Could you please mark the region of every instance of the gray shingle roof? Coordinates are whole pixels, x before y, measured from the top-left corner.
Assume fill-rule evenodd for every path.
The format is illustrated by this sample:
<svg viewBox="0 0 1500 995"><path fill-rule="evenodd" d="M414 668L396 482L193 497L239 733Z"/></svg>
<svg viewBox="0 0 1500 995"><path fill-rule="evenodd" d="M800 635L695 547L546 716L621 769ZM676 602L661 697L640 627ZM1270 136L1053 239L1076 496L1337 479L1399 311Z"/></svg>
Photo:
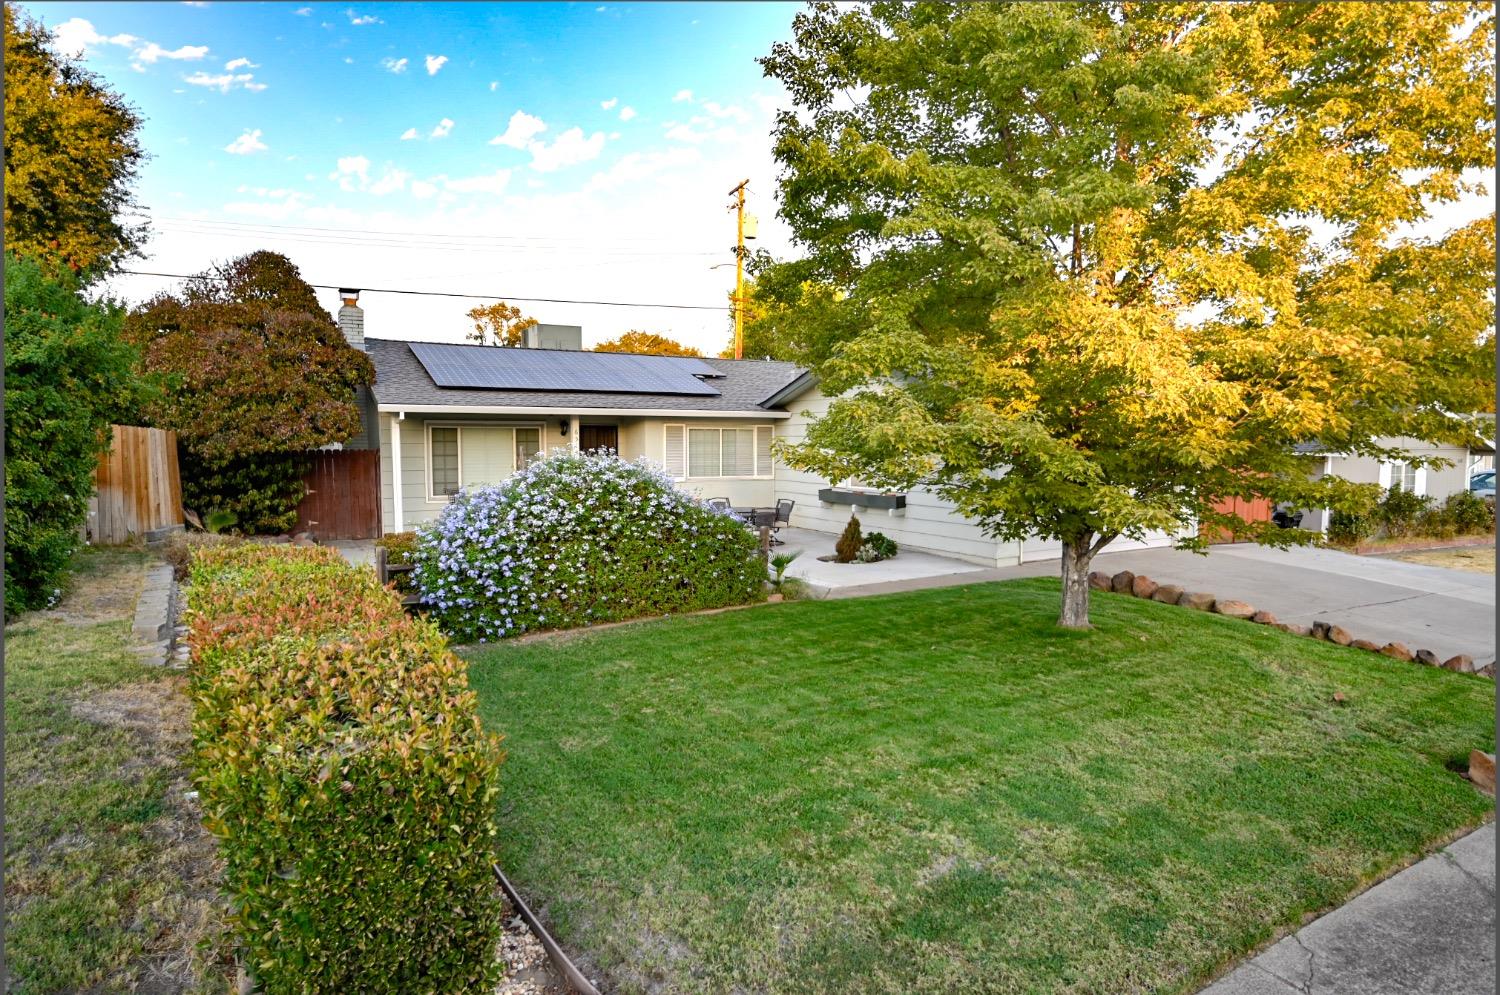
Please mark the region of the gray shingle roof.
<svg viewBox="0 0 1500 995"><path fill-rule="evenodd" d="M365 338L365 347L377 370L373 392L380 405L407 405L415 409L431 406L463 405L550 408L577 410L593 408L615 408L664 409L690 411L753 411L804 371L795 364L783 361L703 359L724 375L711 381L719 396L695 396L576 391L501 390L444 388L437 386L405 341Z"/></svg>

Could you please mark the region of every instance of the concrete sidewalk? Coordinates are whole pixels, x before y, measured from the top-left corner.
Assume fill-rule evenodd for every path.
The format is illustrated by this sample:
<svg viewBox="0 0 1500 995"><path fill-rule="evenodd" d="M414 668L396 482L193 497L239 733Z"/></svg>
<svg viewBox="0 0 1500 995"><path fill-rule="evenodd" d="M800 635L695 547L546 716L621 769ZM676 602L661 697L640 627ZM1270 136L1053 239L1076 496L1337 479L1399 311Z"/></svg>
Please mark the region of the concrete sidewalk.
<svg viewBox="0 0 1500 995"><path fill-rule="evenodd" d="M1496 983L1495 825L1491 822L1439 852L1393 876L1279 942L1202 991L1201 995L1495 995Z"/></svg>

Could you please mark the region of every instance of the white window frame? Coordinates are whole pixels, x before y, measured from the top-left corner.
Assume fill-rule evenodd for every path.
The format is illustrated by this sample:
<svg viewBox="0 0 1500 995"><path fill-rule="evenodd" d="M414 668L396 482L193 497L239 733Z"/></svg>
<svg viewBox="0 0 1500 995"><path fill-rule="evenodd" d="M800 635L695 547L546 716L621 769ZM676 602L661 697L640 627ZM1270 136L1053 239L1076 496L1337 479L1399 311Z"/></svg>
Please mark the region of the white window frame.
<svg viewBox="0 0 1500 995"><path fill-rule="evenodd" d="M539 433L538 438L542 446L540 453L545 454L546 424L541 422L481 421L429 421L424 423L424 445L423 450L425 499L430 504L446 504L451 502L451 496L436 494L434 489L432 451L432 429L437 428L457 428L458 452L458 474L461 490L464 476L464 427L505 427L513 430L523 428L537 428ZM516 464L515 436L513 431L511 456L513 462L512 473L520 469Z"/></svg>
<svg viewBox="0 0 1500 995"><path fill-rule="evenodd" d="M695 425L688 423L666 423L663 427L663 463L674 481L703 480L753 480L774 479L775 457L770 453L764 461L767 465L763 467L758 434L763 430L770 432L772 443L775 438L773 426L761 425ZM726 475L722 473L723 463L722 432L727 431L742 431L747 429L751 432L753 461L756 472L748 475ZM720 433L719 450L719 463L721 474L693 476L690 472L690 431L714 431ZM667 439L668 433L675 428L682 432L682 452L681 475L677 474L669 461Z"/></svg>

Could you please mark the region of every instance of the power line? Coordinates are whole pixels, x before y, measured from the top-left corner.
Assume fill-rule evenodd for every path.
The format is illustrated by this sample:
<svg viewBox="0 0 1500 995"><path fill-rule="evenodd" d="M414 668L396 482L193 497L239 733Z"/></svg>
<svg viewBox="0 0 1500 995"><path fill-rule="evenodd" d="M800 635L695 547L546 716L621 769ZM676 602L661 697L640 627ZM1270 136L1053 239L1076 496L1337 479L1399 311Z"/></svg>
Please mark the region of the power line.
<svg viewBox="0 0 1500 995"><path fill-rule="evenodd" d="M490 235L432 232L415 232L391 230L370 230L302 225L280 225L268 222L244 222L152 214L141 212L135 216L150 221L207 224L236 228L269 229L309 232L329 232L347 235L381 235L414 238L464 239L481 241L558 242L574 241L587 243L595 240L588 236L532 235ZM619 241L659 242L676 240L673 235L622 237Z"/></svg>
<svg viewBox="0 0 1500 995"><path fill-rule="evenodd" d="M686 310L725 311L730 309L726 306L718 306L566 299L526 297L504 294L488 294L456 293L403 289L360 287L362 293L380 293L400 295L491 300L523 301L530 303L552 303L620 307L656 308ZM193 280L214 279L200 274L175 274L121 269L118 273L128 275ZM351 286L347 283L338 285L318 284L308 284L314 288L336 290Z"/></svg>

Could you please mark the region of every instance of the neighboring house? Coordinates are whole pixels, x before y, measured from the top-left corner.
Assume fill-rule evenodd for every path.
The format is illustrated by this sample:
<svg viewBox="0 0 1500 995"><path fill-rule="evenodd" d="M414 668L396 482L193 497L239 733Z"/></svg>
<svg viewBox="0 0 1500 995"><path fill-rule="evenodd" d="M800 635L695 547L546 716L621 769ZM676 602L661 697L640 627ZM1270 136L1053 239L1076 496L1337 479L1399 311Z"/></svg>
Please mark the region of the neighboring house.
<svg viewBox="0 0 1500 995"><path fill-rule="evenodd" d="M567 348L515 348L366 339L356 291L344 291L338 320L350 342L370 355L377 373L369 399L361 398L367 428L349 448L379 448L382 532L405 531L436 518L459 488L499 482L541 454L560 447L576 450L611 449L627 460L644 456L664 466L681 488L702 498L727 497L734 506L770 507L783 497L795 500L793 526L837 534L856 511L867 531L881 531L905 547L992 566L1059 557L1058 543L996 541L933 494L920 489L903 495L878 495L855 487L830 488L827 481L786 467L771 457L773 439L803 440L810 417L822 415L828 404L810 374L791 363L759 360L700 359L583 352L577 326L542 326L532 340ZM1167 545L1171 538L1161 534L1144 543L1120 545Z"/></svg>
<svg viewBox="0 0 1500 995"><path fill-rule="evenodd" d="M1434 468L1417 467L1403 461L1385 461L1370 457L1327 452L1317 443L1298 444L1295 451L1308 457L1313 466L1311 477L1336 476L1355 483L1374 483L1385 489L1399 484L1405 491L1432 498L1439 504L1454 494L1468 490L1470 474L1478 469L1481 459L1493 463L1494 449L1493 440L1475 439L1470 446L1437 445L1410 438L1384 438L1377 441L1382 446L1401 449L1417 457L1438 457L1447 461L1449 466ZM1304 511L1300 527L1321 532L1327 532L1329 513L1325 508Z"/></svg>

